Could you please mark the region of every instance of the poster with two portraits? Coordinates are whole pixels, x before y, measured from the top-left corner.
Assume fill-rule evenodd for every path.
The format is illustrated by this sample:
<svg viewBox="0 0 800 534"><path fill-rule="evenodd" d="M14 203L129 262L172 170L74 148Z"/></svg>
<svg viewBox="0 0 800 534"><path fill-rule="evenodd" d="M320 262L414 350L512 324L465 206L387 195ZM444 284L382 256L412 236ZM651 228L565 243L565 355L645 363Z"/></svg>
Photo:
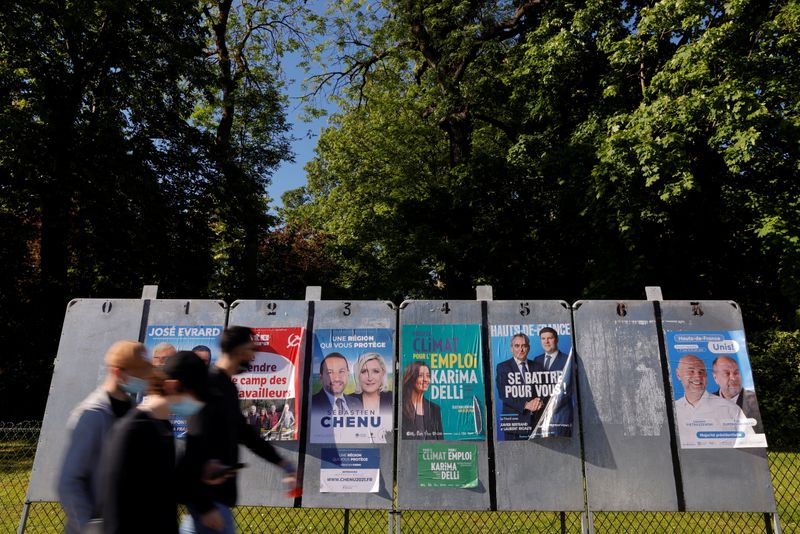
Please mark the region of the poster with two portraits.
<svg viewBox="0 0 800 534"><path fill-rule="evenodd" d="M755 392L754 383L743 330L723 331L666 331L665 336L670 365L676 424L680 446L685 449L742 448L763 448L767 445Z"/></svg>
<svg viewBox="0 0 800 534"><path fill-rule="evenodd" d="M495 420L498 441L511 441L572 436L573 424L575 413L574 361L571 324L567 322L548 322L545 316L542 321L537 323L503 324L490 325L490 331L496 405Z"/></svg>
<svg viewBox="0 0 800 534"><path fill-rule="evenodd" d="M394 330L387 328L360 328L356 329L317 329L313 332L309 418L309 443L320 445L320 492L365 493L378 493L380 488L380 450L359 446L387 443L393 430Z"/></svg>

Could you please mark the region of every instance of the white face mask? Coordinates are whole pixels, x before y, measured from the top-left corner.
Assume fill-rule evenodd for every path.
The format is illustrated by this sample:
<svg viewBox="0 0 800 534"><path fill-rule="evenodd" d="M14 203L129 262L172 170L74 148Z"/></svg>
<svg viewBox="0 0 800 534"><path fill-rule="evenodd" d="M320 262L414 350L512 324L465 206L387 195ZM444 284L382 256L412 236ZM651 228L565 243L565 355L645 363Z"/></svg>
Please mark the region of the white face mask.
<svg viewBox="0 0 800 534"><path fill-rule="evenodd" d="M119 384L120 389L125 392L132 395L137 395L146 392L148 386L148 382L147 380L128 375L127 382Z"/></svg>
<svg viewBox="0 0 800 534"><path fill-rule="evenodd" d="M200 411L204 406L206 404L189 396L185 396L179 401L170 404L170 411L175 415L179 417L190 417Z"/></svg>

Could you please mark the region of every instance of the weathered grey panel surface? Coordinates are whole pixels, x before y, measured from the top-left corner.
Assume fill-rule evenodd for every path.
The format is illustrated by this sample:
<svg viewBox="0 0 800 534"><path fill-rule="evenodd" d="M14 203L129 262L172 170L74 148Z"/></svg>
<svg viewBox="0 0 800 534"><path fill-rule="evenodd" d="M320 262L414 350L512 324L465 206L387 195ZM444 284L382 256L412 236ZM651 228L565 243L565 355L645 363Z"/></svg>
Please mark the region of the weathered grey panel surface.
<svg viewBox="0 0 800 534"><path fill-rule="evenodd" d="M341 444L345 448L379 449L381 478L379 493L320 493L321 448L331 448L331 444L308 443L306 450L302 507L316 507L362 509L390 509L392 505L392 493L394 481L393 472L395 431L387 435L387 444ZM323 329L351 329L374 328L393 329L395 347L397 342L396 312L391 302L371 301L317 301L315 305L314 330ZM312 392L307 383L305 399L310 405ZM313 338L308 336L308 342L313 344ZM309 421L305 421L304 426L307 430ZM311 369L310 379L315 370Z"/></svg>
<svg viewBox="0 0 800 534"><path fill-rule="evenodd" d="M775 512L776 508L766 451L760 448L741 448L737 449L680 449L679 453L687 511ZM661 304L664 331L721 331L744 330L741 313L737 305L727 301L708 301L699 303L704 315L693 315L690 301L666 301ZM675 380L674 368L670 379Z"/></svg>
<svg viewBox="0 0 800 534"><path fill-rule="evenodd" d="M397 466L398 486L398 510L486 510L490 508L490 498L488 484L488 445L486 441L466 441L461 443L474 443L477 447L479 485L475 489L442 488L418 488L418 446L431 443L442 443L441 441L419 440L405 440L399 437ZM481 324L481 303L474 301L448 301L449 312L445 313L444 301L408 301L401 306L400 317L400 331L402 337L402 324ZM398 406L402 406L402 391L398 396ZM493 418L494 414L486 413L486 418ZM402 338L399 344L402 348Z"/></svg>
<svg viewBox="0 0 800 534"><path fill-rule="evenodd" d="M101 383L105 376L104 356L107 349L113 342L123 339L138 340L144 301L136 299L77 299L70 302L67 308L57 355L41 432L27 496L30 501L58 501L56 486L65 447L69 438L66 425L70 412L93 390Z"/></svg>
<svg viewBox="0 0 800 534"><path fill-rule="evenodd" d="M525 441L495 441L497 508L503 510L582 511L584 506L580 445L580 428L577 407L574 413L572 438L548 438ZM527 325L537 323L571 323L571 314L565 303L558 301L524 301L531 313L523 318L520 314L521 301L488 301L488 320L491 332L492 325ZM493 363L491 380L495 414L500 408L494 383L496 367ZM531 336L530 359L542 352L537 337ZM497 435L496 416L493 420L495 426L494 439Z"/></svg>
<svg viewBox="0 0 800 534"><path fill-rule="evenodd" d="M624 317L617 315L617 301L578 301L573 312L578 360L579 388L585 451L588 508L593 511L677 511L677 497L674 478L661 365L653 304L646 301L625 302L627 313Z"/></svg>
<svg viewBox="0 0 800 534"><path fill-rule="evenodd" d="M294 499L287 496L282 481L284 474L282 470L258 457L245 447L240 447L241 461L248 465L238 474L239 504L247 506L268 506L291 507ZM308 301L290 301L244 300L234 302L231 307L227 324L246 326L253 328L306 327L308 316ZM281 455L297 465L299 441L273 441L272 443ZM300 382L297 394L300 399L304 398L302 380L307 333L305 333L300 347L296 372Z"/></svg>

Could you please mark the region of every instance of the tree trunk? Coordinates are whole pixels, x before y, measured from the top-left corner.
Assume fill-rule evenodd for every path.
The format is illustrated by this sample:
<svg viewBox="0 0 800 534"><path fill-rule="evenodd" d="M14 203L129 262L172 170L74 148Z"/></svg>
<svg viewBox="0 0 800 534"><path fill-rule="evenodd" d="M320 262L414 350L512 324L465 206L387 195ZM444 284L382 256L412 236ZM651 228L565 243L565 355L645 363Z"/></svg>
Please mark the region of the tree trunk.
<svg viewBox="0 0 800 534"><path fill-rule="evenodd" d="M473 129L473 120L468 108L452 114L443 119L440 123L440 127L446 132L448 136L450 152L449 157L450 166L454 167L469 160L471 153L471 136Z"/></svg>

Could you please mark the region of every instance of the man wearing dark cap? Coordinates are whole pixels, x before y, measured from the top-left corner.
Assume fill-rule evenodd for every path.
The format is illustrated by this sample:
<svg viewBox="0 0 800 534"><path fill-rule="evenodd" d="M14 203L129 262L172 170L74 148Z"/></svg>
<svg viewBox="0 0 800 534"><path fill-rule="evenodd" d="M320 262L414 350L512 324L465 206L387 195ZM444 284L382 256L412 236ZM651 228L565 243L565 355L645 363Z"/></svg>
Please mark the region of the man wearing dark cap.
<svg viewBox="0 0 800 534"><path fill-rule="evenodd" d="M105 356L107 371L106 377L102 384L83 401L72 413L66 425L70 435L58 483L59 499L67 517L66 532L70 534L82 532L91 519L99 516L100 478L99 459L104 448L112 425L131 408L131 400L129 396L144 393L147 387L147 381L152 371L152 366L146 358L146 350L143 344L132 341L118 341L109 348Z"/></svg>
<svg viewBox="0 0 800 534"><path fill-rule="evenodd" d="M236 466L239 461L239 443L244 444L260 457L281 467L289 477L286 482L294 482L295 468L291 463L280 457L271 444L261 439L258 432L251 427L241 412L238 391L231 378L235 375L246 372L255 357L255 346L250 328L239 326L226 328L220 339L221 355L209 371L209 394L205 408L194 418L190 420L186 446L186 464L193 467L193 479L187 490L188 506L191 515L184 518L180 532L227 534L236 532L231 510L238 500L235 474L221 484L215 485L204 484L201 479L202 469L209 461L216 460L227 466Z"/></svg>

